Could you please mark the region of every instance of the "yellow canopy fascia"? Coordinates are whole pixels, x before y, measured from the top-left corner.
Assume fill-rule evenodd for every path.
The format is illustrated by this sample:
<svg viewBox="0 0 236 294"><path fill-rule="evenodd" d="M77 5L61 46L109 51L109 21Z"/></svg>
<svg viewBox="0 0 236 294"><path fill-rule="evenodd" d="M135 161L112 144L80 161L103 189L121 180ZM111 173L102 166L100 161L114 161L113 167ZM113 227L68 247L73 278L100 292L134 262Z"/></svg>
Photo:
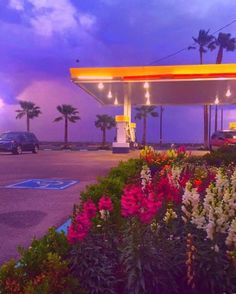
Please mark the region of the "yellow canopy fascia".
<svg viewBox="0 0 236 294"><path fill-rule="evenodd" d="M236 78L236 64L208 64L204 65L187 65L165 66L152 66L130 67L119 67L97 68L71 68L70 71L72 80L75 81L76 80L86 82L117 80L127 81L154 80L172 80L185 79L189 80L198 79L216 79L225 78L229 79L232 78Z"/></svg>

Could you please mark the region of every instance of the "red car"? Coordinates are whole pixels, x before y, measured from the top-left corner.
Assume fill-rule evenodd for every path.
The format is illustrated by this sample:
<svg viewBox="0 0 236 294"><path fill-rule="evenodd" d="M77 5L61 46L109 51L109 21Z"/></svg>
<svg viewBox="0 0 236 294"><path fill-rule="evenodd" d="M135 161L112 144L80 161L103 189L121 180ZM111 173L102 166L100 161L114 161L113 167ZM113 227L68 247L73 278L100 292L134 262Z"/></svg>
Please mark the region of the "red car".
<svg viewBox="0 0 236 294"><path fill-rule="evenodd" d="M218 131L212 134L210 141L210 150L216 150L223 146L231 145L235 145L236 147L236 130L225 130L221 131Z"/></svg>

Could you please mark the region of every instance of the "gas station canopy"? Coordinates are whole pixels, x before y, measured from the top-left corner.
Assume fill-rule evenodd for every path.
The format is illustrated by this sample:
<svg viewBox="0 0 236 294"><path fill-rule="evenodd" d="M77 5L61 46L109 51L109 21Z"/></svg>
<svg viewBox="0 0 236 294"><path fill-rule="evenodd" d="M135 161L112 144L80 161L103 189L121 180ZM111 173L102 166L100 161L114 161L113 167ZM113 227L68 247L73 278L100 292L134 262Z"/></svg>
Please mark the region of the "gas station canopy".
<svg viewBox="0 0 236 294"><path fill-rule="evenodd" d="M236 64L209 64L207 65L189 65L167 66L122 67L102 68L71 68L70 71L72 81L85 91L91 95L103 105L124 105L127 96L132 105L184 105L223 104L236 104Z"/></svg>

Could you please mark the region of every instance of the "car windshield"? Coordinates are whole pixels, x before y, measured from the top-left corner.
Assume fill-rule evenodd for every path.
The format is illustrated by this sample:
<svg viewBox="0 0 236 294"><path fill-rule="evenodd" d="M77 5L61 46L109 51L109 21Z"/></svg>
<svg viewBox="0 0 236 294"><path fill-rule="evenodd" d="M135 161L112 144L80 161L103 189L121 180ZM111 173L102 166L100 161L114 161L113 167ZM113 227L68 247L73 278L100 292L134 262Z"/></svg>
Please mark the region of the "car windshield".
<svg viewBox="0 0 236 294"><path fill-rule="evenodd" d="M4 133L0 135L0 140L14 140L19 138L19 134L17 133Z"/></svg>
<svg viewBox="0 0 236 294"><path fill-rule="evenodd" d="M223 133L224 137L227 138L236 138L236 132L227 132Z"/></svg>

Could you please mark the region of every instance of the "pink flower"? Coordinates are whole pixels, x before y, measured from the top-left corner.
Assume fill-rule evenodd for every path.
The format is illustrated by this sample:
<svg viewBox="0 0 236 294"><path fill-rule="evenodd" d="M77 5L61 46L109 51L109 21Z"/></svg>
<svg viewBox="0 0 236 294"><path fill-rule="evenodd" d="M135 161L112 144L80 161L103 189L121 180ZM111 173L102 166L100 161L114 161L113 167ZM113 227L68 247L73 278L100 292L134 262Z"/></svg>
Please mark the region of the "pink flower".
<svg viewBox="0 0 236 294"><path fill-rule="evenodd" d="M103 195L100 199L98 204L99 210L106 210L110 212L113 210L113 205L111 200L110 197L104 196Z"/></svg>
<svg viewBox="0 0 236 294"><path fill-rule="evenodd" d="M84 202L83 201L82 207L82 211L86 213L89 217L90 218L94 218L96 215L97 210L96 206L92 200L88 200Z"/></svg>
<svg viewBox="0 0 236 294"><path fill-rule="evenodd" d="M162 203L154 192L153 193L152 187L149 187L144 193L141 187L136 185L137 186L133 185L134 186L130 186L125 189L121 199L121 212L124 217L134 216L138 217L140 221L146 224L150 223L157 213L162 204Z"/></svg>
<svg viewBox="0 0 236 294"><path fill-rule="evenodd" d="M92 224L89 216L86 212L82 212L81 214L77 215L76 220L76 224L80 226L82 228L80 229L88 230L90 229Z"/></svg>
<svg viewBox="0 0 236 294"><path fill-rule="evenodd" d="M177 150L178 153L186 153L186 147L184 146L180 146Z"/></svg>
<svg viewBox="0 0 236 294"><path fill-rule="evenodd" d="M131 186L133 187L129 187L124 190L124 193L121 198L121 214L126 217L131 216L136 216L139 210L139 201L142 197L141 193L142 195L143 193L141 187L135 186Z"/></svg>
<svg viewBox="0 0 236 294"><path fill-rule="evenodd" d="M96 211L97 209L94 203L90 200L88 200L82 204L82 211L75 217L75 221L69 226L68 231L67 238L69 243L73 244L77 241L82 241L87 235L92 226L91 218L95 217L96 215Z"/></svg>
<svg viewBox="0 0 236 294"><path fill-rule="evenodd" d="M67 239L70 244L72 244L76 243L77 240L81 241L87 236L88 232L84 227L79 224L76 228L76 225L72 224L68 228Z"/></svg>

